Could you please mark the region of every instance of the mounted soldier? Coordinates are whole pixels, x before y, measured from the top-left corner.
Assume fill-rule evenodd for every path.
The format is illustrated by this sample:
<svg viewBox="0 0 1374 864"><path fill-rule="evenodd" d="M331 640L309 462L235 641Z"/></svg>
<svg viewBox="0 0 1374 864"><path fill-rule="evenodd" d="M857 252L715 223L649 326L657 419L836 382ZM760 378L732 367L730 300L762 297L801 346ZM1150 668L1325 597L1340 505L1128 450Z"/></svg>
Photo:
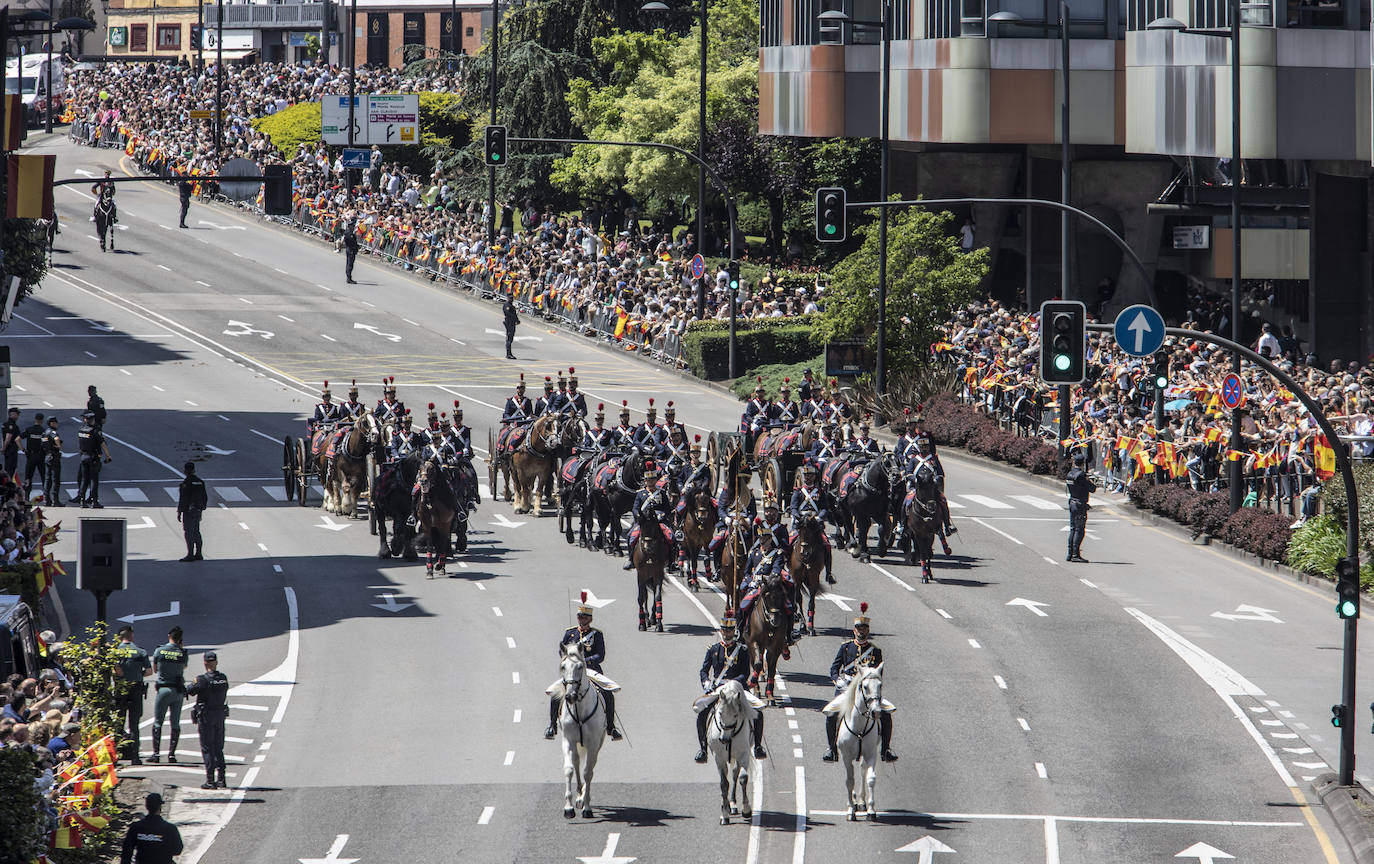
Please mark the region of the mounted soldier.
<svg viewBox="0 0 1374 864"><path fill-rule="evenodd" d="M866 416L859 426L859 430L854 440L849 443L846 449L852 452L876 454L881 453L881 449L877 442L870 437L870 426L869 417Z"/></svg>
<svg viewBox="0 0 1374 864"><path fill-rule="evenodd" d="M837 455L840 449L840 443L832 437L833 425L827 420L821 424L820 430L812 442L811 446L806 455L806 460L819 468L824 468L826 462Z"/></svg>
<svg viewBox="0 0 1374 864"><path fill-rule="evenodd" d="M786 553L777 543L775 534L768 530L760 530L757 539L749 552L747 573L739 589L741 596L739 616L744 621L747 631L749 610L761 592L763 581L767 579L780 579L785 589L785 612L787 619L788 645L795 643L799 636L795 628L797 619L796 586L787 568ZM784 649L782 656L785 660L790 659L790 651Z"/></svg>
<svg viewBox="0 0 1374 864"><path fill-rule="evenodd" d="M626 400L622 400L622 408L620 412L620 424L611 431L611 443L614 448L628 448L634 445L634 441L637 428L630 424L631 413Z"/></svg>
<svg viewBox="0 0 1374 864"><path fill-rule="evenodd" d="M427 444L437 443L440 431L440 426L439 419L435 403L431 402L427 404L427 416L425 428L419 431L419 435L422 443Z"/></svg>
<svg viewBox="0 0 1374 864"><path fill-rule="evenodd" d="M387 451L389 462L397 462L403 459L423 443L418 435L412 428L412 418L408 411L400 420L396 430L392 435Z"/></svg>
<svg viewBox="0 0 1374 864"><path fill-rule="evenodd" d="M649 398L645 422L636 429L634 437L634 443L641 447L657 450L667 439L667 430L656 421L657 410L654 405L654 398Z"/></svg>
<svg viewBox="0 0 1374 864"><path fill-rule="evenodd" d="M736 680L746 689L746 697L753 708L760 709L766 704L748 692L750 672L750 654L747 646L737 640L736 623L732 611L726 609L720 621L720 641L708 648L699 673L703 695L695 701L693 707L697 715L696 724L699 749L693 760L698 763L707 762L706 739L711 707L717 699L716 690L729 680ZM756 758L766 758L768 753L762 748L763 712L757 710L753 726L753 751Z"/></svg>
<svg viewBox="0 0 1374 864"><path fill-rule="evenodd" d="M453 448L458 457L470 461L472 457L471 428L463 424L463 412L460 406L460 401L455 399L453 405L453 414L450 422L449 433L452 440Z"/></svg>
<svg viewBox="0 0 1374 864"><path fill-rule="evenodd" d="M529 398L525 395L526 385L523 373L520 373L520 379L516 387L515 394L507 399L500 422L503 427L514 425L525 425L529 423L534 415L533 406Z"/></svg>
<svg viewBox="0 0 1374 864"><path fill-rule="evenodd" d="M639 522L641 511L646 508L657 513L657 518L663 530L668 551L664 554L665 560L673 560L675 555L673 548L675 542L670 515L672 511L672 503L666 490L658 486L658 481L661 475L658 465L652 461L645 461L642 472L643 486L637 493L631 509L631 520L634 524L628 538L626 560L623 570L635 570L633 559L634 549L640 537Z"/></svg>
<svg viewBox="0 0 1374 864"><path fill-rule="evenodd" d="M581 449L595 452L598 456L602 454L611 446L613 430L606 429L604 425L604 403L598 403L594 419L594 425L585 430L583 440L581 444Z"/></svg>
<svg viewBox="0 0 1374 864"><path fill-rule="evenodd" d="M587 418L588 410L584 394L578 391L578 379L575 373L575 368L569 366L568 388L565 401L565 410L574 413L583 418Z"/></svg>
<svg viewBox="0 0 1374 864"><path fill-rule="evenodd" d="M552 378L546 375L544 379L544 394L536 400L533 407L532 417L537 417L557 411L557 399Z"/></svg>
<svg viewBox="0 0 1374 864"><path fill-rule="evenodd" d="M849 405L843 400L837 379L830 379L829 398L825 406L825 418L838 427L842 426L852 419L853 412Z"/></svg>
<svg viewBox="0 0 1374 864"><path fill-rule="evenodd" d="M701 436L697 434L690 448L690 462L684 472L678 504L675 509L676 525L680 528L691 495L699 489L711 493L711 475L710 466L704 463L702 456ZM713 495L712 507L718 506Z"/></svg>
<svg viewBox="0 0 1374 864"><path fill-rule="evenodd" d="M740 431L750 436L749 444L752 445L752 436L765 428L770 417L770 405L766 398L766 392L760 375L757 380L753 395L750 400L746 403L740 423Z"/></svg>
<svg viewBox="0 0 1374 864"><path fill-rule="evenodd" d="M312 433L321 429L330 429L339 422L340 418L339 406L332 402L332 396L329 386L328 381L324 381L320 396L321 401L314 406L313 416L307 423L309 429Z"/></svg>
<svg viewBox="0 0 1374 864"><path fill-rule="evenodd" d="M354 378L348 392L348 399L339 406L340 419L346 421L352 421L357 419L367 412L366 406L359 399L359 391Z"/></svg>
<svg viewBox="0 0 1374 864"><path fill-rule="evenodd" d="M601 665L605 657L604 635L599 629L592 627L593 611L586 601L587 594L583 591L577 611L577 625L566 630L560 639L559 646L575 643L581 643L588 678L593 681L601 692L606 712L606 731L612 740L619 741L623 737L615 722L615 690L620 689L617 684L602 673ZM550 721L544 732L544 737L551 740L556 736L561 697L560 693L550 693Z"/></svg>
<svg viewBox="0 0 1374 864"><path fill-rule="evenodd" d="M771 405L770 419L779 423L785 428L791 427L801 421L800 409L796 401L791 398L790 378L785 378L779 389L779 399Z"/></svg>
<svg viewBox="0 0 1374 864"><path fill-rule="evenodd" d="M916 452L915 447L918 436L916 419L912 416L910 408L904 408L904 414L905 418L904 429L894 445L893 452L897 459L899 464L905 468Z"/></svg>
<svg viewBox="0 0 1374 864"><path fill-rule="evenodd" d="M791 529L788 539L789 547L797 538L799 521L807 515L813 515L819 520L821 527L820 533L824 546L826 580L828 584L835 584L832 569L832 549L830 539L825 530L833 500L830 491L818 484L818 470L816 465L807 463L803 466L801 472L802 477L800 486L793 492L788 509L791 525Z"/></svg>
<svg viewBox="0 0 1374 864"><path fill-rule="evenodd" d="M397 392L394 383L394 376L383 379L383 394L373 411L374 415L383 427L397 425L408 413L403 403L397 400L396 396Z"/></svg>
<svg viewBox="0 0 1374 864"><path fill-rule="evenodd" d="M854 638L840 647L829 671L837 696L844 692L852 678L860 668L880 666L883 662L883 651L869 640L870 620L867 615L868 603L860 603L860 614L855 617L853 628ZM899 758L890 748L892 729L891 712L896 709L885 699L879 717L879 733L881 745L881 759L886 762L895 762ZM822 756L823 761L837 762L836 743L840 718L836 714L826 713L826 733L829 750Z"/></svg>
<svg viewBox="0 0 1374 864"><path fill-rule="evenodd" d="M803 370L803 378L799 385L798 392L798 397L801 403L807 403L812 402L819 397L822 389L816 383L813 376L813 372L809 367Z"/></svg>
<svg viewBox="0 0 1374 864"><path fill-rule="evenodd" d="M683 433L679 428L672 428L668 435L668 439L658 449L657 456L663 467L664 474L673 478L674 484L680 487L685 480L691 461L690 450Z"/></svg>
<svg viewBox="0 0 1374 864"><path fill-rule="evenodd" d="M680 423L676 421L676 411L673 400L669 400L665 408L663 427L670 433L676 429L681 433L683 442L687 442L688 438L684 424Z"/></svg>
<svg viewBox="0 0 1374 864"><path fill-rule="evenodd" d="M930 462L936 474L937 487L940 493L941 511L945 529L945 537L957 533L957 527L952 524L948 503L945 494L945 474L932 436L924 429L922 416L918 412L912 423L915 446L910 457L910 464L906 467L909 473L914 474L922 463Z"/></svg>

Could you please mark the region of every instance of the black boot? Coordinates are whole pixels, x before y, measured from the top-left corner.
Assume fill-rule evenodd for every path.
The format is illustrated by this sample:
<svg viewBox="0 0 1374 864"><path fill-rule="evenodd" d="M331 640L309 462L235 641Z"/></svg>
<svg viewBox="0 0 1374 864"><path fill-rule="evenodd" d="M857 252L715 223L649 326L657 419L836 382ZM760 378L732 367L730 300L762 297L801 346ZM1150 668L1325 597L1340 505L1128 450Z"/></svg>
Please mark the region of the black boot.
<svg viewBox="0 0 1374 864"><path fill-rule="evenodd" d="M754 756L759 759L767 758L767 753L764 749L762 743L764 720L764 715L762 711L759 711L754 721L753 732Z"/></svg>
<svg viewBox="0 0 1374 864"><path fill-rule="evenodd" d="M826 736L828 745L828 749L822 757L823 761L830 762L837 762L837 748L838 716L835 714L827 714L825 722L826 724Z"/></svg>
<svg viewBox="0 0 1374 864"><path fill-rule="evenodd" d="M607 733L613 741L617 741L621 740L623 736L616 726L615 717L615 697L613 692L602 689L601 694L603 698L605 706L607 722Z"/></svg>
<svg viewBox="0 0 1374 864"><path fill-rule="evenodd" d="M706 744L707 726L709 722L711 710L709 708L698 713L696 719L697 734L699 745L699 749L697 753L694 757L694 761L698 763L705 763L707 760L707 748Z"/></svg>
<svg viewBox="0 0 1374 864"><path fill-rule="evenodd" d="M222 789L226 788L225 769L220 767L217 771L217 776L216 783L217 787Z"/></svg>
<svg viewBox="0 0 1374 864"><path fill-rule="evenodd" d="M172 727L170 740L170 744L168 758L168 763L176 763L178 760L176 754L180 736L179 723Z"/></svg>
<svg viewBox="0 0 1374 864"><path fill-rule="evenodd" d="M194 551L192 545L188 544L186 556L178 560L181 562L192 562L196 560Z"/></svg>
<svg viewBox="0 0 1374 864"><path fill-rule="evenodd" d="M556 729L560 708L560 703L557 698L550 699L549 714L549 722L544 732L545 739L554 739L557 733Z"/></svg>
<svg viewBox="0 0 1374 864"><path fill-rule="evenodd" d="M213 775L213 772L207 770L207 778L200 788L208 790L217 788Z"/></svg>
<svg viewBox="0 0 1374 864"><path fill-rule="evenodd" d="M898 757L890 748L892 730L892 718L889 712L884 711L879 714L880 755L883 762L896 762Z"/></svg>

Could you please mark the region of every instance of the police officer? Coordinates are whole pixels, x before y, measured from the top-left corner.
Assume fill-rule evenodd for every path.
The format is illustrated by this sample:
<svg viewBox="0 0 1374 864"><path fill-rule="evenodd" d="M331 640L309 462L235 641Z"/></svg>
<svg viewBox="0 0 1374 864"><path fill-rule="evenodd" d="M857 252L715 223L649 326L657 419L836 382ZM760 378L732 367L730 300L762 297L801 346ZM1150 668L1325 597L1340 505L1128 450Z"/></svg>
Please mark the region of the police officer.
<svg viewBox="0 0 1374 864"><path fill-rule="evenodd" d="M564 404L565 410L575 413L579 416L584 418L589 414L584 394L578 391L578 379L575 373L575 368L569 366L568 388Z"/></svg>
<svg viewBox="0 0 1374 864"><path fill-rule="evenodd" d="M359 391L354 378L348 392L348 399L339 406L339 415L341 420L354 420L362 416L367 410L365 406L359 399Z"/></svg>
<svg viewBox="0 0 1374 864"><path fill-rule="evenodd" d="M19 407L11 406L8 410L7 417L0 429L0 435L3 439L0 447L3 451L3 466L4 474L8 477L16 476L20 442L23 436L19 425L20 411Z"/></svg>
<svg viewBox="0 0 1374 864"><path fill-rule="evenodd" d="M526 395L526 385L523 372L520 376L514 396L508 398L505 404L501 420L501 425L517 424L522 425L530 420L533 414L533 406L530 400Z"/></svg>
<svg viewBox="0 0 1374 864"><path fill-rule="evenodd" d="M186 690L184 671L189 659L183 645L183 632L179 626L175 626L168 632L168 642L153 651L152 660L157 676L152 732L153 752L148 761L155 763L161 762L161 741L164 722L170 712L171 726L168 762L177 763L176 751L180 736L180 716Z"/></svg>
<svg viewBox="0 0 1374 864"><path fill-rule="evenodd" d="M1081 452L1076 452L1072 459L1072 467L1066 477L1068 496L1069 520L1070 518L1067 557L1067 562L1090 563L1080 554L1081 544L1084 537L1091 493L1097 491L1097 485L1085 470L1085 455Z"/></svg>
<svg viewBox="0 0 1374 864"><path fill-rule="evenodd" d="M732 610L726 609L720 621L720 641L709 647L705 655L699 674L703 695L694 702L694 709L697 713L696 724L699 749L694 758L695 763L707 762L706 737L711 713L710 708L718 699L715 691L729 680L735 680L745 687L746 697L755 709L764 704L748 693L748 681L751 670L749 649L737 640L736 624ZM767 754L762 745L764 718L763 711L755 711L753 723L753 744L755 758L766 758Z"/></svg>
<svg viewBox="0 0 1374 864"><path fill-rule="evenodd" d="M835 685L835 696L842 694L859 668L879 666L883 661L882 650L869 640L870 619L867 615L868 604L864 601L860 606L860 614L855 617L853 627L854 639L841 646L830 668L830 676ZM885 702L879 717L880 750L882 761L895 762L899 758L890 748L892 729L891 710ZM826 713L826 733L829 750L822 756L823 761L832 762L837 761L836 743L839 719L838 714Z"/></svg>
<svg viewBox="0 0 1374 864"><path fill-rule="evenodd" d="M47 418L47 428L43 437L45 473L43 480L43 488L44 500L51 506L62 507L60 485L61 480L62 440L58 431L58 419L55 415Z"/></svg>
<svg viewBox="0 0 1374 864"><path fill-rule="evenodd" d="M357 284L353 277L354 265L359 252L356 218L350 215L345 221L343 227L343 240L346 259L346 284Z"/></svg>
<svg viewBox="0 0 1374 864"><path fill-rule="evenodd" d="M186 221L194 189L194 185L189 178L183 175L178 183L178 189L180 209L179 214L179 228L185 229L188 228Z"/></svg>
<svg viewBox="0 0 1374 864"><path fill-rule="evenodd" d="M187 550L186 556L179 560L183 562L203 561L203 542L200 525L203 513L209 503L205 483L195 472L195 463L187 461L184 466L185 476L179 487L177 516L183 527L183 532Z"/></svg>
<svg viewBox="0 0 1374 864"><path fill-rule="evenodd" d="M132 625L126 625L118 631L118 642L114 650L115 656L114 677L120 680L116 684L116 705L124 722L123 736L130 741L128 747L132 752L131 765L142 765L139 752L140 728L147 685L143 679L152 674L152 664L146 651L134 643Z"/></svg>
<svg viewBox="0 0 1374 864"><path fill-rule="evenodd" d="M83 508L100 509L104 506L99 503L99 476L101 469L101 456L105 464L112 461L103 433L95 422L94 414L88 410L83 419L83 424L78 431L78 445L80 453L79 482L77 497Z"/></svg>
<svg viewBox="0 0 1374 864"><path fill-rule="evenodd" d="M503 319L505 334L505 345L506 359L516 359L512 352L512 346L515 335L516 328L519 324L520 320L514 304L513 298L507 297L503 305Z"/></svg>
<svg viewBox="0 0 1374 864"><path fill-rule="evenodd" d="M95 420L95 425L101 428L105 425L107 414L104 399L97 394L97 389L95 385L88 385L88 401L86 407L86 411L91 412Z"/></svg>
<svg viewBox="0 0 1374 864"><path fill-rule="evenodd" d="M560 639L559 646L581 642L588 675L601 690L606 712L607 734L614 740L619 741L623 737L615 723L615 699L613 690L614 684L602 674L601 665L605 658L604 633L592 626L593 610L586 602L586 592L582 592L581 600L576 613L577 625L566 630ZM549 740L555 737L561 699L554 696L550 701L550 711L549 724L544 732L544 737Z"/></svg>
<svg viewBox="0 0 1374 864"><path fill-rule="evenodd" d="M183 847L182 839L176 827L162 818L160 814L163 803L162 795L154 792L146 796L147 815L131 824L124 838L121 855L121 864L173 864L175 857L181 854Z"/></svg>
<svg viewBox="0 0 1374 864"><path fill-rule="evenodd" d="M217 652L207 651L203 657L205 672L197 676L187 689L188 694L196 696L197 701L192 710L192 720L196 722L206 776L202 789L226 788L224 746L225 724L229 711L227 700L229 686L227 677L217 669Z"/></svg>
<svg viewBox="0 0 1374 864"><path fill-rule="evenodd" d="M40 489L45 477L45 467L43 437L46 432L44 425L44 414L35 412L33 423L24 429L22 433L25 455L25 474L24 487L27 492L32 493L32 480L35 472L39 475Z"/></svg>

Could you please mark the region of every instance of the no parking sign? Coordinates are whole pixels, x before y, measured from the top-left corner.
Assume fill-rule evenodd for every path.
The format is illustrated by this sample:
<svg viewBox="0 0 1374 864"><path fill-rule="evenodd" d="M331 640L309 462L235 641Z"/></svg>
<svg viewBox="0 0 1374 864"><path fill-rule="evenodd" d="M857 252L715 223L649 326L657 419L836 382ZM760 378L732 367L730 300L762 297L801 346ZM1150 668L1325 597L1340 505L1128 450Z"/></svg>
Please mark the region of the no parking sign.
<svg viewBox="0 0 1374 864"><path fill-rule="evenodd" d="M1240 377L1232 371L1225 376L1222 383L1221 400L1228 409L1235 410L1244 404L1245 396Z"/></svg>

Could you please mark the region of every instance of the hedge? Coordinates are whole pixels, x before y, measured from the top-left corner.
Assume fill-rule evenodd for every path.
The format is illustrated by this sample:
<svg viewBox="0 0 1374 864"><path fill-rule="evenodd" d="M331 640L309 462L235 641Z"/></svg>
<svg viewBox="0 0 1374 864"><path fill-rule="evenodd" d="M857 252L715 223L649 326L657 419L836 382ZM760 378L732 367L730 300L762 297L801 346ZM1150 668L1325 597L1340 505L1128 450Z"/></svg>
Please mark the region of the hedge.
<svg viewBox="0 0 1374 864"><path fill-rule="evenodd" d="M1142 480L1128 487L1129 499L1138 506L1191 527L1195 537L1205 534L1268 560L1286 563L1289 542L1293 532L1289 526L1290 517L1267 510L1244 508L1234 514L1230 512L1229 494L1224 492L1203 492L1178 484L1155 484Z"/></svg>
<svg viewBox="0 0 1374 864"><path fill-rule="evenodd" d="M923 413L926 428L937 445L963 448L976 455L1010 463L1024 468L1033 474L1048 475L1055 473L1059 461L1055 448L1036 437L1016 436L1014 432L1001 429L993 419L957 399L953 394L941 393L932 397L925 403Z"/></svg>
<svg viewBox="0 0 1374 864"><path fill-rule="evenodd" d="M6 838L0 849L0 864L28 864L46 849L47 818L40 808L40 798L34 783L36 761L31 751L25 748L12 747L0 749L0 837Z"/></svg>
<svg viewBox="0 0 1374 864"><path fill-rule="evenodd" d="M737 321L737 363L739 368L748 369L768 364L791 364L811 361L824 350L824 343L816 337L811 316L788 318L743 320ZM729 378L729 322L708 321L692 323L682 339L682 357L695 376L708 380L723 380Z"/></svg>
<svg viewBox="0 0 1374 864"><path fill-rule="evenodd" d="M29 561L26 561L0 567L0 594L17 595L38 615L41 598L37 587L36 578L39 568L39 564Z"/></svg>
<svg viewBox="0 0 1374 864"><path fill-rule="evenodd" d="M732 391L742 400L748 400L761 378L766 393L772 398L776 395L785 379L790 379L793 396L800 401L798 389L803 379L803 372L809 368L815 373L815 380L818 385L823 385L824 354L796 363L774 363L752 368L733 382L731 386Z"/></svg>

